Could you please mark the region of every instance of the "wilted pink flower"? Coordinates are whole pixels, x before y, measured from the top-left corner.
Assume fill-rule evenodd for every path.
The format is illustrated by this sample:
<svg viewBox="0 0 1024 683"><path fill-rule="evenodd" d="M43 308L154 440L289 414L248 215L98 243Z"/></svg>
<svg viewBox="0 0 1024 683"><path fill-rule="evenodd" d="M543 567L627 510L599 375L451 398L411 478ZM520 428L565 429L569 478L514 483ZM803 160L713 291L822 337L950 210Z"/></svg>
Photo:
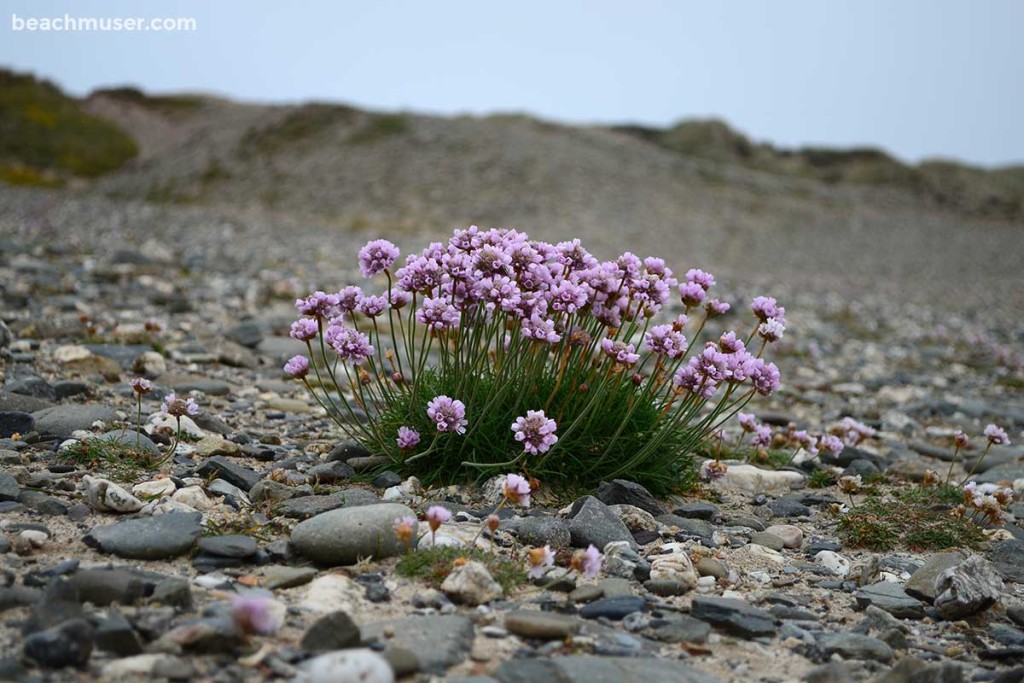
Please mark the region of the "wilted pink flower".
<svg viewBox="0 0 1024 683"><path fill-rule="evenodd" d="M721 478L728 472L728 466L724 463L717 460L706 460L701 465L699 469L699 473L702 479L709 481Z"/></svg>
<svg viewBox="0 0 1024 683"><path fill-rule="evenodd" d="M705 309L708 317L711 318L723 315L731 309L731 305L729 303L723 302L717 299L713 299L705 302Z"/></svg>
<svg viewBox="0 0 1024 683"><path fill-rule="evenodd" d="M502 484L502 488L503 494L506 500L524 507L529 507L531 500L531 488L527 479L517 474L508 474L505 478Z"/></svg>
<svg viewBox="0 0 1024 683"><path fill-rule="evenodd" d="M772 444L772 428L768 425L760 424L755 427L752 438L752 443L754 446L767 448Z"/></svg>
<svg viewBox="0 0 1024 683"><path fill-rule="evenodd" d="M635 351L635 347L622 341L614 341L608 337L601 340L601 347L605 354L613 358L617 362L628 366L636 363L639 359L639 355Z"/></svg>
<svg viewBox="0 0 1024 683"><path fill-rule="evenodd" d="M359 252L358 255L360 272L365 277L371 277L390 268L399 255L399 250L392 242L382 239L369 241Z"/></svg>
<svg viewBox="0 0 1024 683"><path fill-rule="evenodd" d="M295 321L291 324L289 336L299 341L308 341L316 337L319 331L318 325L315 320L308 318L302 318Z"/></svg>
<svg viewBox="0 0 1024 683"><path fill-rule="evenodd" d="M572 558L571 567L575 570L580 572L589 580L593 580L600 573L602 566L602 557L600 552L596 547L591 544L585 550L576 552Z"/></svg>
<svg viewBox="0 0 1024 683"><path fill-rule="evenodd" d="M744 432L754 432L757 426L757 423L755 414L749 413L738 413L738 420Z"/></svg>
<svg viewBox="0 0 1024 683"><path fill-rule="evenodd" d="M833 457L838 455L844 450L845 445L839 437L831 434L821 436L818 444L820 452L831 454Z"/></svg>
<svg viewBox="0 0 1024 683"><path fill-rule="evenodd" d="M538 548L531 548L527 553L527 557L529 564L529 568L527 574L530 579L538 579L542 577L548 568L554 566L554 554L548 545Z"/></svg>
<svg viewBox="0 0 1024 683"><path fill-rule="evenodd" d="M444 523L450 521L451 517L451 513L444 507L435 505L428 508L425 514L425 517L433 533Z"/></svg>
<svg viewBox="0 0 1024 683"><path fill-rule="evenodd" d="M966 433L961 430L957 430L954 434L954 442L957 449L962 449L968 446L970 442L969 438Z"/></svg>
<svg viewBox="0 0 1024 683"><path fill-rule="evenodd" d="M818 454L818 439L812 436L805 430L800 430L793 433L792 438L804 449L812 456Z"/></svg>
<svg viewBox="0 0 1024 683"><path fill-rule="evenodd" d="M773 342L777 341L783 337L785 329L784 323L775 318L770 318L758 326L758 335L768 342Z"/></svg>
<svg viewBox="0 0 1024 683"><path fill-rule="evenodd" d="M411 516L395 518L393 526L397 539L405 545L411 545L418 524L416 518Z"/></svg>
<svg viewBox="0 0 1024 683"><path fill-rule="evenodd" d="M397 444L400 449L409 449L414 447L419 444L421 438L419 432L411 427L402 426L397 429Z"/></svg>
<svg viewBox="0 0 1024 683"><path fill-rule="evenodd" d="M142 378L134 378L130 381L130 385L135 393L141 396L152 391L152 384L148 379Z"/></svg>
<svg viewBox="0 0 1024 683"><path fill-rule="evenodd" d="M555 420L547 418L543 410L528 410L526 416L518 416L511 427L514 433L515 439L523 443L524 451L534 454L547 452L559 439L555 434L557 427Z"/></svg>
<svg viewBox="0 0 1024 683"><path fill-rule="evenodd" d="M990 444L997 445L1010 445L1010 441L1007 432L1003 429L994 424L990 424L985 427L983 434L987 437Z"/></svg>
<svg viewBox="0 0 1024 683"><path fill-rule="evenodd" d="M308 374L310 367L309 361L304 355L295 355L284 365L283 370L286 374L294 378L299 379L303 378Z"/></svg>
<svg viewBox="0 0 1024 683"><path fill-rule="evenodd" d="M443 395L435 396L427 405L427 416L436 424L438 431L465 434L468 421L465 417L465 406L462 401Z"/></svg>
<svg viewBox="0 0 1024 683"><path fill-rule="evenodd" d="M173 416L179 418L187 415L191 417L197 416L200 412L199 406L194 398L190 397L184 400L177 398L176 394L172 392L166 395L163 400L163 404L160 412L161 414Z"/></svg>
<svg viewBox="0 0 1024 683"><path fill-rule="evenodd" d="M266 597L254 596L233 595L230 599L230 612L232 618L241 631L248 634L271 635L280 629L285 611L282 606L272 599Z"/></svg>

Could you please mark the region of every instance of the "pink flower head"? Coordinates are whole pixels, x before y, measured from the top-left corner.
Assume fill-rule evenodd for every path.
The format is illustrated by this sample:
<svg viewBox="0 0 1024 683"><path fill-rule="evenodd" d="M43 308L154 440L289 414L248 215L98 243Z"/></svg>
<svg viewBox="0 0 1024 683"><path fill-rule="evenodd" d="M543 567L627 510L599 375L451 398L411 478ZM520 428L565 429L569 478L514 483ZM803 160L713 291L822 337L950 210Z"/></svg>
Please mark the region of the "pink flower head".
<svg viewBox="0 0 1024 683"><path fill-rule="evenodd" d="M371 277L390 268L399 255L399 250L392 242L382 239L369 241L359 252L358 256L360 272L365 277Z"/></svg>
<svg viewBox="0 0 1024 683"><path fill-rule="evenodd" d="M701 465L699 469L699 474L702 479L706 481L710 481L718 479L724 476L728 472L728 467L725 463L718 460L706 460Z"/></svg>
<svg viewBox="0 0 1024 683"><path fill-rule="evenodd" d="M844 450L845 446L843 442L837 435L828 434L820 437L818 446L820 451L821 452L837 456Z"/></svg>
<svg viewBox="0 0 1024 683"><path fill-rule="evenodd" d="M758 335L768 342L773 342L777 341L783 337L785 329L785 324L776 318L772 317L759 325L758 330Z"/></svg>
<svg viewBox="0 0 1024 683"><path fill-rule="evenodd" d="M256 596L233 595L230 599L230 613L233 620L240 630L247 634L270 635L279 630L283 622L284 607L272 599L266 597Z"/></svg>
<svg viewBox="0 0 1024 683"><path fill-rule="evenodd" d="M448 328L459 328L460 320L460 313L445 297L428 298L423 301L422 305L416 312L416 318L418 322L438 331Z"/></svg>
<svg viewBox="0 0 1024 683"><path fill-rule="evenodd" d="M636 363L639 359L639 354L636 353L634 345L626 343L622 341L615 341L609 338L604 338L601 342L601 347L604 353L612 358L617 362L628 366Z"/></svg>
<svg viewBox="0 0 1024 683"><path fill-rule="evenodd" d="M957 449L962 449L967 447L970 442L969 438L966 433L961 430L957 430L954 434L954 442Z"/></svg>
<svg viewBox="0 0 1024 683"><path fill-rule="evenodd" d="M781 376L777 366L773 363L766 363L762 359L758 358L753 361L753 365L750 374L755 390L760 394L764 396L769 396L779 387L781 380Z"/></svg>
<svg viewBox="0 0 1024 683"><path fill-rule="evenodd" d="M738 413L738 420L744 432L754 432L757 426L757 423L755 414L749 413Z"/></svg>
<svg viewBox="0 0 1024 683"><path fill-rule="evenodd" d="M593 580L600 573L603 563L601 554L595 546L591 544L584 550L574 554L571 565L573 569L582 573L586 579Z"/></svg>
<svg viewBox="0 0 1024 683"><path fill-rule="evenodd" d="M376 352L367 335L354 329L345 327L337 324L332 324L325 335L325 340L337 353L342 360L356 366L361 365Z"/></svg>
<svg viewBox="0 0 1024 683"><path fill-rule="evenodd" d="M419 432L411 427L402 426L397 429L397 444L400 449L411 449L420 443L421 438Z"/></svg>
<svg viewBox="0 0 1024 683"><path fill-rule="evenodd" d="M309 359L302 355L293 356L284 366L283 370L286 374L294 378L299 379L304 378L308 373L310 368Z"/></svg>
<svg viewBox="0 0 1024 683"><path fill-rule="evenodd" d="M729 303L723 302L718 299L710 299L705 304L705 308L708 318L718 317L725 314L731 309L731 305Z"/></svg>
<svg viewBox="0 0 1024 683"><path fill-rule="evenodd" d="M530 579L538 579L542 577L548 568L554 566L554 554L548 545L538 548L531 548L527 553L527 557L529 564L529 568L527 574Z"/></svg>
<svg viewBox="0 0 1024 683"><path fill-rule="evenodd" d="M340 313L350 313L355 310L359 302L363 295L361 288L357 286L352 285L344 287L337 295L338 299L338 304L337 308Z"/></svg>
<svg viewBox="0 0 1024 683"><path fill-rule="evenodd" d="M460 434L465 434L468 421L465 417L466 413L465 406L462 401L440 394L429 401L427 407L427 415L436 425L439 432L452 432Z"/></svg>
<svg viewBox="0 0 1024 683"><path fill-rule="evenodd" d="M295 321L291 324L289 336L296 340L306 342L316 337L319 331L318 324L315 320L308 318L302 318Z"/></svg>
<svg viewBox="0 0 1024 683"><path fill-rule="evenodd" d="M386 296L367 295L360 298L356 306L356 310L366 316L372 318L379 316L388 308L389 302Z"/></svg>
<svg viewBox="0 0 1024 683"><path fill-rule="evenodd" d="M1007 432L1003 429L994 424L990 424L985 427L983 434L987 437L990 444L995 445L1010 445L1010 441Z"/></svg>
<svg viewBox="0 0 1024 683"><path fill-rule="evenodd" d="M392 287L387 293L386 296L391 307L396 310L403 308L411 302L412 296L410 293L396 287Z"/></svg>
<svg viewBox="0 0 1024 683"><path fill-rule="evenodd" d="M173 392L166 395L163 400L163 404L160 413L164 415L169 415L178 418L185 416L196 417L200 412L199 406L194 398L180 399Z"/></svg>
<svg viewBox="0 0 1024 683"><path fill-rule="evenodd" d="M699 269L689 269L685 275L685 281L696 284L706 291L715 284L715 279L711 274Z"/></svg>
<svg viewBox="0 0 1024 683"><path fill-rule="evenodd" d="M508 474L505 478L502 484L502 489L505 499L510 502L515 503L523 507L530 507L531 488L527 479L517 474Z"/></svg>
<svg viewBox="0 0 1024 683"><path fill-rule="evenodd" d="M754 298L751 304L751 309L758 318L763 322L767 321L769 318L784 319L785 313L784 307L778 306L776 299L772 297L759 296Z"/></svg>
<svg viewBox="0 0 1024 683"><path fill-rule="evenodd" d="M415 517L409 516L395 518L393 526L396 536L400 542L406 545L411 545L418 523Z"/></svg>
<svg viewBox="0 0 1024 683"><path fill-rule="evenodd" d="M675 330L673 325L669 324L653 326L645 335L644 347L651 352L664 355L673 360L681 358L685 353L687 342L685 336L680 332Z"/></svg>
<svg viewBox="0 0 1024 683"><path fill-rule="evenodd" d="M511 426L516 440L523 443L524 451L535 455L546 452L559 440L555 433L557 426L556 421L545 416L544 410L528 410L526 416L518 416Z"/></svg>
<svg viewBox="0 0 1024 683"><path fill-rule="evenodd" d="M681 297L682 303L688 307L698 306L706 299L706 290L700 284L693 282L688 281L680 283L678 289Z"/></svg>
<svg viewBox="0 0 1024 683"><path fill-rule="evenodd" d="M335 314L338 304L338 294L327 294L322 291L318 291L303 299L297 299L295 304L298 311L302 314L317 317L329 317Z"/></svg>
<svg viewBox="0 0 1024 683"><path fill-rule="evenodd" d="M770 425L760 424L754 428L752 439L752 444L757 447L762 447L766 448L771 446L773 434Z"/></svg>
<svg viewBox="0 0 1024 683"><path fill-rule="evenodd" d="M441 506L434 505L428 508L425 514L425 517L433 533L444 523L450 521L451 517L449 510Z"/></svg>
<svg viewBox="0 0 1024 683"><path fill-rule="evenodd" d="M148 379L142 378L134 378L130 381L130 385L135 393L141 396L152 391L152 384Z"/></svg>
<svg viewBox="0 0 1024 683"><path fill-rule="evenodd" d="M521 333L523 337L549 343L556 343L561 340L561 336L555 331L555 325L553 320L543 318L539 314L535 313L528 318L522 319Z"/></svg>

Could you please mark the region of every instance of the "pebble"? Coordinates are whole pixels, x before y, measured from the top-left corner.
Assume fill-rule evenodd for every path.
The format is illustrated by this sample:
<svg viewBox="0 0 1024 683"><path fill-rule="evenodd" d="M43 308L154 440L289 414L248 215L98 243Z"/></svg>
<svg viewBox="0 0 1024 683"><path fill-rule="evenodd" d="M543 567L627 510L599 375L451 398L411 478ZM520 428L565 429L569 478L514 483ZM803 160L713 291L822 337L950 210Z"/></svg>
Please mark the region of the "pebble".
<svg viewBox="0 0 1024 683"><path fill-rule="evenodd" d="M608 506L593 496L587 496L573 504L568 523L572 547L584 548L591 544L602 551L609 542L624 541L634 548L638 547L629 530Z"/></svg>
<svg viewBox="0 0 1024 683"><path fill-rule="evenodd" d="M140 500L120 486L110 481L85 475L82 480L86 488L86 498L90 506L101 512L111 512L128 513L140 511L144 505Z"/></svg>
<svg viewBox="0 0 1024 683"><path fill-rule="evenodd" d="M572 617L564 615L535 611L518 610L506 614L504 618L504 627L508 632L521 637L541 640L564 639L578 633L580 629L580 623Z"/></svg>
<svg viewBox="0 0 1024 683"><path fill-rule="evenodd" d="M184 554L193 548L201 533L200 521L201 517L198 513L173 512L152 517L129 520L112 525L93 528L84 538L86 543L102 550L127 559L150 560L168 559Z"/></svg>
<svg viewBox="0 0 1024 683"><path fill-rule="evenodd" d="M836 576L845 577L851 572L851 564L850 560L835 552L828 550L823 550L814 555L815 563L827 569Z"/></svg>
<svg viewBox="0 0 1024 683"><path fill-rule="evenodd" d="M394 683L395 677L391 666L384 657L368 649L350 649L320 655L306 662L298 676L294 680L298 683L337 683L341 681L357 681L361 683Z"/></svg>
<svg viewBox="0 0 1024 683"><path fill-rule="evenodd" d="M361 635L358 627L346 611L335 611L320 617L304 633L300 642L301 649L308 652L320 652L346 649L358 646L361 641Z"/></svg>
<svg viewBox="0 0 1024 683"><path fill-rule="evenodd" d="M495 581L483 564L477 561L468 561L452 570L442 583L441 590L455 602L471 606L486 604L503 596L504 592L500 584Z"/></svg>
<svg viewBox="0 0 1024 683"><path fill-rule="evenodd" d="M804 481L804 476L800 473L787 470L766 470L749 465L739 465L729 464L726 473L715 483L722 488L754 493L785 490Z"/></svg>
<svg viewBox="0 0 1024 683"><path fill-rule="evenodd" d="M781 525L772 525L765 529L765 533L773 535L782 539L784 547L788 549L799 549L803 543L804 535L802 530L797 526L786 524Z"/></svg>
<svg viewBox="0 0 1024 683"><path fill-rule="evenodd" d="M395 519L403 517L417 517L411 509L403 505L391 503L384 503L331 510L301 522L293 529L291 541L296 552L315 562L326 565L352 565L362 558L374 557L378 559L397 555L405 551L406 547L395 536L393 525Z"/></svg>
<svg viewBox="0 0 1024 683"><path fill-rule="evenodd" d="M611 597L605 597L586 604L579 611L580 616L586 619L596 619L602 617L616 621L621 620L626 616L635 612L646 611L647 607L646 602L642 597L631 595L618 595Z"/></svg>
<svg viewBox="0 0 1024 683"><path fill-rule="evenodd" d="M934 603L937 611L943 619L956 620L972 616L988 609L999 602L1004 589L1004 585L991 563L976 554L954 566L943 570L936 579L934 589L936 595Z"/></svg>

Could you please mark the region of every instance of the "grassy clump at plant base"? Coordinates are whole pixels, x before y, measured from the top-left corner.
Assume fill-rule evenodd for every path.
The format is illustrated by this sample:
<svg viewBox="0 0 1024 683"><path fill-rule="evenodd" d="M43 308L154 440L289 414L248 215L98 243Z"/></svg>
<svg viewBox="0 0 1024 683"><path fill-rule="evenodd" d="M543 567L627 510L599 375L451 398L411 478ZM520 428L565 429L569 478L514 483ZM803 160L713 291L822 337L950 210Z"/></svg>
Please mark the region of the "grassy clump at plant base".
<svg viewBox="0 0 1024 683"><path fill-rule="evenodd" d="M60 451L57 456L59 461L89 470L99 470L107 474L115 481L134 483L138 482L142 476L161 467L167 459L163 455L151 452L131 444L131 436L122 440L92 438L79 441L71 446Z"/></svg>
<svg viewBox="0 0 1024 683"><path fill-rule="evenodd" d="M884 495L876 493L868 496L839 518L838 531L847 545L878 551L906 548L916 551L926 551L956 548L976 547L986 540L982 528L972 516L958 513L952 506L962 500L962 492L954 486L938 487L910 487Z"/></svg>
<svg viewBox="0 0 1024 683"><path fill-rule="evenodd" d="M116 169L138 154L138 148L132 139L115 125L86 113L76 100L67 96L50 82L0 69L0 178L19 184L59 185L58 177L68 175L84 177L95 177Z"/></svg>
<svg viewBox="0 0 1024 683"><path fill-rule="evenodd" d="M477 549L470 549L447 547L433 547L409 552L403 555L396 566L397 573L403 576L422 580L433 588L438 588L457 565L466 561L478 561L487 567L488 571L506 593L526 582L526 575L523 565L490 552ZM429 537L425 537L419 543L429 544Z"/></svg>

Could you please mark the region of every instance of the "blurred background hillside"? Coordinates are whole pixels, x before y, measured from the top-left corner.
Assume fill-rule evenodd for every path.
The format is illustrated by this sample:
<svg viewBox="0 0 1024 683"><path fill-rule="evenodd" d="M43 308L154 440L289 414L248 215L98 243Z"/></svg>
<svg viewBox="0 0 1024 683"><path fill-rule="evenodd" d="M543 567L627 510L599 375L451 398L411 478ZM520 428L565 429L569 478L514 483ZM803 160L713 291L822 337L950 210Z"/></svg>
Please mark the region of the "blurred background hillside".
<svg viewBox="0 0 1024 683"><path fill-rule="evenodd" d="M299 229L330 243L335 236L386 236L410 248L465 224L512 226L551 242L579 236L604 258L624 250L663 255L680 268L705 266L729 278L820 287L850 296L897 295L912 301L967 309L998 305L1020 313L1024 299L1024 165L990 161L992 150L978 148L980 162L950 161L941 143L918 161L908 161L877 144L769 143L729 123L730 111L715 112L722 117L688 116L683 104L674 122L644 123L644 100L622 103L635 116L595 123L570 123L568 117L487 112L471 88L451 87L455 111L422 114L415 101L402 108L348 104L367 97L330 86L330 97L275 100L275 83L268 80L264 97L232 96L232 79L224 74L219 95L147 88L147 80L113 79L108 61L83 93L66 90L52 53L35 66L21 52L0 75L0 225L7 250L73 230L76 215L102 233L104 220L119 224L119 206L150 206L157 216L174 215L200 233L225 220L244 232L252 225L285 241ZM14 4L24 15L64 13L65 5ZM969 149L976 121L964 117L957 150ZM329 67L274 53L296 69L316 73ZM81 41L87 36L17 35L19 41ZM668 64L665 73L679 76L667 89L685 86L687 67ZM524 100L517 109L542 112L558 108ZM210 90L205 72L190 66L197 86ZM176 3L174 15L199 12L195 3ZM1019 130L1017 139L1006 140L1007 155L1021 154ZM877 103L863 102L864 117L879 116ZM908 35L907 61L922 59ZM212 31L210 17L199 15L199 31ZM899 118L900 102L880 108ZM542 79L527 62L523 77ZM159 218L140 232L162 231ZM165 71L154 62L145 67L162 78ZM68 68L68 78L78 84L81 70ZM603 52L615 60L619 47L609 44ZM807 129L822 130L822 121L809 121ZM874 68L875 78L886 79L885 68ZM385 33L395 17L378 22ZM426 110L445 109L425 100Z"/></svg>

